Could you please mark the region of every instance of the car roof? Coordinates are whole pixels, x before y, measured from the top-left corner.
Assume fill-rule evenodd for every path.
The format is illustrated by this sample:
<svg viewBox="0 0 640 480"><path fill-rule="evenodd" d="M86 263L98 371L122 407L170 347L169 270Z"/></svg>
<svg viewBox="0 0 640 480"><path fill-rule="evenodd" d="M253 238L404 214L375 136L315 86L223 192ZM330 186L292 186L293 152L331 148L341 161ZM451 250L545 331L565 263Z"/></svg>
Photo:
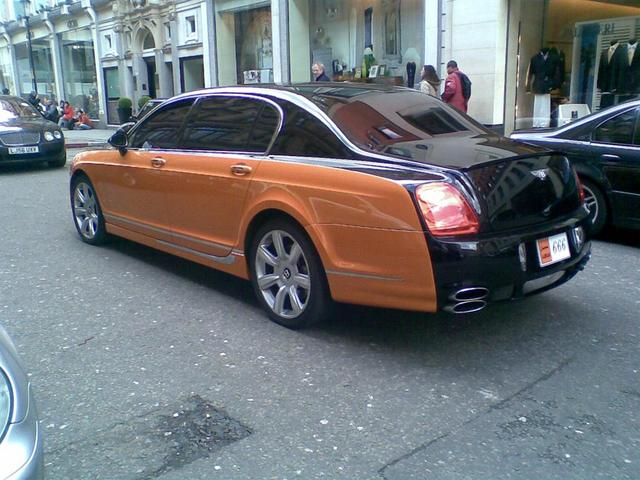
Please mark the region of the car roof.
<svg viewBox="0 0 640 480"><path fill-rule="evenodd" d="M182 94L173 99L190 98L214 94L249 94L275 97L294 101L294 103L303 103L308 107L310 103L326 113L330 106L336 102L342 101L346 102L357 96L381 94L386 93L413 92L417 90L381 84L365 84L341 82L316 82L314 83L280 84L254 84L248 85L215 87L203 89Z"/></svg>

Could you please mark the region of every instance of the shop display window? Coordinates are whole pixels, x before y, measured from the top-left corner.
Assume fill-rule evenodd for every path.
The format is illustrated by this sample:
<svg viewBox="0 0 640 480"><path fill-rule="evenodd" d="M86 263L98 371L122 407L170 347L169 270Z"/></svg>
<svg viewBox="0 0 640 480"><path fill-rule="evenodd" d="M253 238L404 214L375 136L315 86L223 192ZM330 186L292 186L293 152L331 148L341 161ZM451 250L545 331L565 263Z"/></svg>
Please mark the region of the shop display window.
<svg viewBox="0 0 640 480"><path fill-rule="evenodd" d="M640 98L640 4L586 0L550 0L546 2L528 2L522 11L518 49L520 66L517 84L516 128L545 127L559 126L588 114L631 99ZM525 21L538 17L540 21L538 31ZM566 111L571 113L571 117L566 117Z"/></svg>

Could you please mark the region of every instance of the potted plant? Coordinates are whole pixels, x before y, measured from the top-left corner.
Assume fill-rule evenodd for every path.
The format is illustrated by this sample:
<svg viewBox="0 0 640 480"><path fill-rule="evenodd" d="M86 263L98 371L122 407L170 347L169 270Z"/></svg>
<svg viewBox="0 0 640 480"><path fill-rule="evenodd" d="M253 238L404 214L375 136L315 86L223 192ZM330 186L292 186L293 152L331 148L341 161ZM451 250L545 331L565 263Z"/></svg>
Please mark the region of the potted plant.
<svg viewBox="0 0 640 480"><path fill-rule="evenodd" d="M118 101L118 106L117 110L120 124L128 122L132 114L132 100L127 97L120 97Z"/></svg>
<svg viewBox="0 0 640 480"><path fill-rule="evenodd" d="M151 100L151 97L146 95L142 95L138 100L138 111L140 111L145 104L150 100Z"/></svg>

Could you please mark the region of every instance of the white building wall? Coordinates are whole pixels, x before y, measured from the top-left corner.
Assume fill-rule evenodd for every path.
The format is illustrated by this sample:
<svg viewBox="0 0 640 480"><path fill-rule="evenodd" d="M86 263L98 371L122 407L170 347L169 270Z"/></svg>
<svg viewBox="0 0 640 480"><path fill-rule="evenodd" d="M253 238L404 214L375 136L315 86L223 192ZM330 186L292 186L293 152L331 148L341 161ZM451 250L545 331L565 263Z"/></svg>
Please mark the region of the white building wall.
<svg viewBox="0 0 640 480"><path fill-rule="evenodd" d="M472 82L472 93L468 113L477 120L486 124L503 124L504 86L506 55L506 21L508 9L508 0L447 0L444 6L445 14L444 56L442 60L445 65L448 60L456 60L460 70L467 74Z"/></svg>

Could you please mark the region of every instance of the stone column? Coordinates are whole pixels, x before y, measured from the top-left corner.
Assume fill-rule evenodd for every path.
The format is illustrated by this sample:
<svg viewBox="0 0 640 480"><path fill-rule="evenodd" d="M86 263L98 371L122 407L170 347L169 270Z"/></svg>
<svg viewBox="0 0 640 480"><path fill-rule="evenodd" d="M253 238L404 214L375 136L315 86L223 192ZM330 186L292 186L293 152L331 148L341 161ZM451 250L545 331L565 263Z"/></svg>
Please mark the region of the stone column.
<svg viewBox="0 0 640 480"><path fill-rule="evenodd" d="M156 87L157 89L157 97L168 97L172 96L171 85L171 80L170 75L165 66L163 49L159 48L154 50L155 56L156 72L158 73L159 83Z"/></svg>
<svg viewBox="0 0 640 480"><path fill-rule="evenodd" d="M105 88L101 65L102 47L99 36L98 29L98 23L97 14L88 0L83 0L82 5L90 18L90 29L92 38L94 57L94 62L96 70L96 88L98 92L98 108L99 124L102 127L107 125L107 117L106 113L107 95Z"/></svg>
<svg viewBox="0 0 640 480"><path fill-rule="evenodd" d="M205 0L201 5L201 17L203 20L203 54L205 82L205 87L215 86L219 85L218 77L217 60L215 13L212 0Z"/></svg>
<svg viewBox="0 0 640 480"><path fill-rule="evenodd" d="M171 12L168 17L170 22L171 36L171 49L172 69L174 88L174 94L182 93L180 70L180 65L178 47L178 28L177 15L175 12Z"/></svg>
<svg viewBox="0 0 640 480"><path fill-rule="evenodd" d="M49 32L48 36L52 57L54 79L55 87L55 93L57 100L66 99L64 84L64 78L62 66L62 50L60 47L60 40L55 30L55 25L49 19L47 14L44 23Z"/></svg>

